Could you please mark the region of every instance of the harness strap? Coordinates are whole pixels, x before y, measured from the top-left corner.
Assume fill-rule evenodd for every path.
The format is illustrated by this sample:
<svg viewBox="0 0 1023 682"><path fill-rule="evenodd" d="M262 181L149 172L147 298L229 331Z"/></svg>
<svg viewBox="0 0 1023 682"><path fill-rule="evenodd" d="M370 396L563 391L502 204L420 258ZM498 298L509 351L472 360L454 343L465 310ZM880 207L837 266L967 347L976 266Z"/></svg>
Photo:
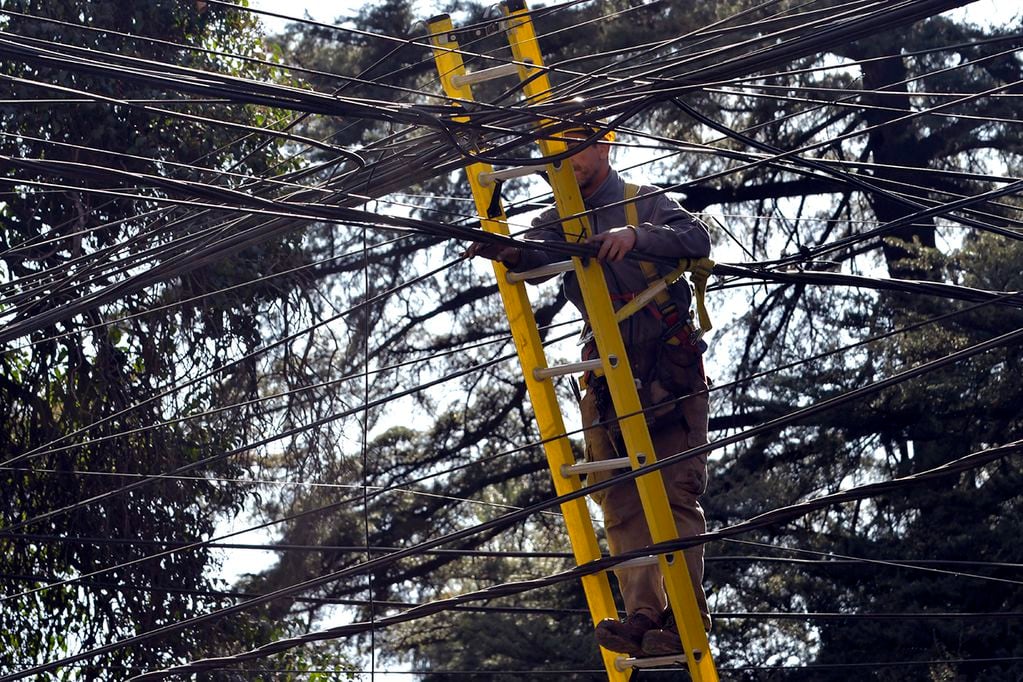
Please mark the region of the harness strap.
<svg viewBox="0 0 1023 682"><path fill-rule="evenodd" d="M696 307L701 330L706 331L712 328L711 320L707 311L705 299L707 282L715 263L709 258L698 259L681 259L678 267L664 277L660 276L654 264L648 261L640 261L640 266L648 284L647 289L641 292L616 312L616 319L621 322L645 307L653 299L663 318L668 318L678 310L667 292L667 287L677 281L688 270L694 288ZM635 200L639 191L639 186L631 183L625 183L624 197L626 201L624 206L627 223L635 227L639 225L638 211Z"/></svg>

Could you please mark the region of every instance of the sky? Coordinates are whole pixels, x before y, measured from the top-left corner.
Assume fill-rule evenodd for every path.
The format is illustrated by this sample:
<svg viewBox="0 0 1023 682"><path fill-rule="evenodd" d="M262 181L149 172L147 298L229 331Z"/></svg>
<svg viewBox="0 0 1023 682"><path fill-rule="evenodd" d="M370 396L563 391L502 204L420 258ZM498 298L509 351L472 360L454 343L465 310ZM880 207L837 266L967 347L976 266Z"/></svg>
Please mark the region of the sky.
<svg viewBox="0 0 1023 682"><path fill-rule="evenodd" d="M250 0L250 6L254 8L300 18L307 12L314 20L332 24L335 18L356 13L358 9L371 3L364 0ZM1019 18L1022 5L1016 0L977 0L968 6L955 10L953 16L957 17L966 16L971 21L982 24L1007 21ZM443 3L430 0L418 0L416 6L422 6L421 18L426 19L435 13L437 5ZM287 22L278 19L264 18L264 22L270 32L279 32ZM1015 5L1016 9L1006 12L1006 8ZM531 4L554 4L549 2Z"/></svg>

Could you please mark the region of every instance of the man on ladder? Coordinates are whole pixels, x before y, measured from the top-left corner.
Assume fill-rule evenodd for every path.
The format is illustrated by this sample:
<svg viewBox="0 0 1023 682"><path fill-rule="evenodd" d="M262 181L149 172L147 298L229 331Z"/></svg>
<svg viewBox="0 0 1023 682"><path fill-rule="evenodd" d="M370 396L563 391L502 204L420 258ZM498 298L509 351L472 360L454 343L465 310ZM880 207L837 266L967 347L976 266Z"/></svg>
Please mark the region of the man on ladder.
<svg viewBox="0 0 1023 682"><path fill-rule="evenodd" d="M668 267L624 257L632 250L680 259L708 258L711 242L706 226L653 187L627 184L609 164L612 131L593 144L577 146L570 161L588 212L592 233L587 243L599 245L598 259L603 263L609 289L621 322L621 329L658 459L707 443L708 397L702 355L705 346L691 322L689 282ZM682 651L658 565L646 565L615 570L628 614L624 620L605 619L596 626L597 642L607 650L634 656L666 656ZM608 541L613 555L649 546L651 539L635 483L627 482L594 494L603 511ZM587 460L594 461L627 456L604 378L587 372L581 404ZM702 533L707 529L699 499L707 485L707 458L706 453L661 470L674 521L681 538ZM559 257L541 249L523 249L476 243L468 253L502 261L510 270L523 272L549 264ZM711 621L703 588L703 547L698 545L684 552L705 629L710 630ZM525 237L530 240L564 242L566 238L556 208L540 214ZM669 283L664 291L644 306L629 305L633 298L663 278ZM585 311L575 273L568 272L564 281L566 295L581 311ZM595 136L596 128L582 127L561 133L569 142ZM583 348L584 359L597 356L591 339ZM598 472L594 476L597 481L612 474Z"/></svg>

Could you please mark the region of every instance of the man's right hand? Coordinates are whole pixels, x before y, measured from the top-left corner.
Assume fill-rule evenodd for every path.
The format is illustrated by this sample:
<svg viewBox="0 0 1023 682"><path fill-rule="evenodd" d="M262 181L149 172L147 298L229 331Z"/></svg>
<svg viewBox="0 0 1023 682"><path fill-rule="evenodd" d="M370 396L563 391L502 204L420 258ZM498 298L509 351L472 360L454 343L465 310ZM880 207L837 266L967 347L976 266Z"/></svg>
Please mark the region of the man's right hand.
<svg viewBox="0 0 1023 682"><path fill-rule="evenodd" d="M508 266L513 266L517 265L521 257L521 253L518 247L501 245L482 242L474 242L465 252L466 257L472 257L479 256L493 260L501 261Z"/></svg>

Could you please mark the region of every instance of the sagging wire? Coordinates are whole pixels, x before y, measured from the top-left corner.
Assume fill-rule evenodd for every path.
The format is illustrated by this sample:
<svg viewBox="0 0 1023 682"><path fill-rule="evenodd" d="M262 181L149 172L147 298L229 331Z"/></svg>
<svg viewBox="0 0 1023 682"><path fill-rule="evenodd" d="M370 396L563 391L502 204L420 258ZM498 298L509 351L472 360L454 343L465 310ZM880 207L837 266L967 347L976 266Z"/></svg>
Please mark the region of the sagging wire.
<svg viewBox="0 0 1023 682"><path fill-rule="evenodd" d="M0 466L7 466L44 452L48 452L51 447L65 440L79 436L100 425L107 423L143 406L165 398L175 392L226 371L271 350L282 346L356 311L364 309L386 298L396 291L426 280L464 260L459 258L380 293L371 299L362 301L345 310L255 350L236 360L175 385L147 399L49 442L37 448L4 461Z"/></svg>
<svg viewBox="0 0 1023 682"><path fill-rule="evenodd" d="M988 341L980 343L952 353L946 356L904 371L886 379L877 381L867 386L855 389L766 422L760 425L720 439L706 445L685 451L648 465L643 469L622 473L616 478L597 484L592 484L578 493L570 493L557 499L561 502L568 501L589 493L595 492L617 482L623 482L653 470L658 470L670 464L720 448L781 427L786 424L797 422L814 413L860 398L901 382L921 375L965 358L994 348L1023 335L1023 330L1017 330ZM307 510L291 517L292 519L335 508L359 498L348 500L325 506L317 509ZM555 503L541 503L500 518L520 519L516 514L527 514L526 510L541 511ZM444 475L471 465L483 463L478 461L455 467L444 472L436 472L415 480L411 484L440 475ZM479 532L491 528L496 521L478 525ZM93 577L112 569L103 569L80 577ZM562 434L543 440L546 442L564 437L569 434ZM431 544L429 540L426 544L430 548L445 544L449 541ZM500 453L486 459L491 460L508 453ZM597 424L585 428L600 428L604 424ZM950 313L939 317L943 318L959 313ZM461 536L465 531L457 531L455 535ZM172 553L179 550L169 550L163 554ZM910 327L929 323L924 321ZM526 448L521 446L514 451L520 451ZM839 349L828 354L833 354L845 349ZM238 532L248 532L254 529L246 529ZM258 528L266 527L274 521L263 525ZM661 405L656 405L648 409L656 409ZM715 389L722 389L728 386L724 385ZM146 560L142 558L130 563ZM29 591L34 592L50 587ZM233 537L236 533L224 537ZM587 430L581 429L575 433ZM886 336L896 332L889 332ZM622 418L632 415L623 415Z"/></svg>
<svg viewBox="0 0 1023 682"><path fill-rule="evenodd" d="M1004 303L1017 298L1020 294L1012 293L958 311L954 311L937 317L915 323L838 349L824 352L812 357L786 364L779 368L758 373L742 379L716 386L709 390L716 391L734 387L774 372L792 368L813 361L869 343L902 333L920 328L924 326L949 319L994 302ZM82 508L96 501L129 491L148 481L160 478L161 474L155 474L150 478L144 479L138 483L121 488L69 506L63 509L35 517L15 526L10 526L4 529L0 529L0 537L6 532L10 532L29 524L45 518L51 518L58 514ZM512 453L525 450L538 445L567 436L578 434L592 428L601 428L607 424L604 422L574 431L570 431L509 451ZM195 463L196 466L228 457L236 453L232 451L225 454L208 458L200 462ZM30 452L4 463L0 466L8 466L11 462L51 451L47 450L43 452ZM264 445L263 440L253 444L248 444L237 449L238 452ZM426 478L452 473L468 465L464 465L428 476ZM664 405L676 403L689 397L684 396L672 401L664 401ZM657 409L663 406L659 404L645 409ZM181 473L181 469L173 471L170 475ZM619 416L620 419L632 416L632 414ZM510 453L498 453L494 458ZM640 414L646 410L640 410L634 414ZM286 433L282 437L287 437L291 433ZM76 447L72 445L64 448ZM276 440L280 437L271 440Z"/></svg>
<svg viewBox="0 0 1023 682"><path fill-rule="evenodd" d="M586 563L575 568L542 578L499 585L437 601L380 619L372 626L381 627L406 622L444 611L455 605L538 589L608 569L619 563L652 554L673 552L795 519L813 511L843 503L872 497L980 467L1023 452L1023 441L1017 441L1000 447L973 453L949 463L918 473L887 481L860 486L776 509L719 530L677 540L658 543L644 549ZM164 679L169 676L221 669L228 665L259 659L313 642L347 637L368 630L370 623L354 623L273 642L237 655L196 661L136 676L130 682ZM262 598L192 619L191 625L197 625L229 615L256 601L270 600L365 571L378 569L386 561L378 559L279 590ZM179 630L181 623L161 628L52 663L0 678L0 682L21 679L30 674L51 670L56 666L96 656L114 649ZM580 498L598 489L603 489L648 472L634 469L622 475L532 506L526 509L536 510ZM473 529L467 529L421 543L417 547L450 543ZM708 446L670 456L646 468L659 469ZM1023 329L998 338L998 345L1012 338L1023 338ZM508 520L527 516L524 511L505 515ZM1023 585L1023 581L1015 580L1013 584Z"/></svg>

